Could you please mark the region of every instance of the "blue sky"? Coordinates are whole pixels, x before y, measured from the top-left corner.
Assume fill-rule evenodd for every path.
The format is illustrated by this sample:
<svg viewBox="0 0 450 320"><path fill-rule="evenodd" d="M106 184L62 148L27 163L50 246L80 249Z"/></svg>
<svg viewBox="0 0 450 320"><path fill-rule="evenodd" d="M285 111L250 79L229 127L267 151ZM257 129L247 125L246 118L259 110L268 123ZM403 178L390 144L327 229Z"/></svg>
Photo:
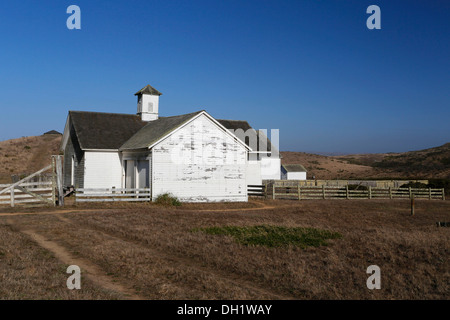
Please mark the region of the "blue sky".
<svg viewBox="0 0 450 320"><path fill-rule="evenodd" d="M62 131L69 110L129 113L136 113L135 92L149 83L164 94L160 97L160 115L165 116L187 113L203 109L218 119L246 119L256 129L279 129L281 150L354 153L379 152L397 152L427 148L450 142L450 1L357 0L257 1L240 0L178 1L101 1L97 0L41 1L2 1L0 5L0 106L2 110L0 121L0 140L36 135L52 129ZM66 8L73 3L81 8L81 30L68 30ZM381 8L381 30L368 30L366 8L373 3Z"/></svg>

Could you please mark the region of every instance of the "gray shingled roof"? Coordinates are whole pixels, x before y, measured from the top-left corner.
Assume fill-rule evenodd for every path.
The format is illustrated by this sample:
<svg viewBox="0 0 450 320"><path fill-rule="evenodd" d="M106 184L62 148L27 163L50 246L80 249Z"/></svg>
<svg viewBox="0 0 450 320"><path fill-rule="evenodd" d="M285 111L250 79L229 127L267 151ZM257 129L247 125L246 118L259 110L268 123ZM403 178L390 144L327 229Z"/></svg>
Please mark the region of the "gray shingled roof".
<svg viewBox="0 0 450 320"><path fill-rule="evenodd" d="M182 115L167 117L160 117L159 119L149 122L142 121L140 115L110 113L75 111L69 111L69 115L77 137L79 141L81 149L112 149L124 150L145 149L157 141L194 117L204 110ZM227 120L221 119L217 121L229 130L241 129L245 131L254 129L249 125L247 121L239 120ZM275 150L269 139L262 141L262 150ZM267 149L264 148L266 140L268 144ZM244 143L249 144L248 138Z"/></svg>
<svg viewBox="0 0 450 320"><path fill-rule="evenodd" d="M283 164L282 167L288 172L307 172L307 170L300 164Z"/></svg>
<svg viewBox="0 0 450 320"><path fill-rule="evenodd" d="M146 86L134 94L136 95L143 94L157 95L159 96L163 94L151 86L149 85L148 85Z"/></svg>
<svg viewBox="0 0 450 320"><path fill-rule="evenodd" d="M234 130L241 129L245 131L252 128L247 121L241 120L231 120L219 119L215 119L226 128L230 130Z"/></svg>
<svg viewBox="0 0 450 320"><path fill-rule="evenodd" d="M203 111L204 110L192 113L183 115L168 117L161 117L157 120L151 121L144 127L137 132L127 141L120 147L120 150L125 150L142 149L147 148L160 139L165 136Z"/></svg>
<svg viewBox="0 0 450 320"><path fill-rule="evenodd" d="M77 136L81 149L118 149L140 129L148 123L143 121L139 115L92 112L75 111L69 111L69 115Z"/></svg>

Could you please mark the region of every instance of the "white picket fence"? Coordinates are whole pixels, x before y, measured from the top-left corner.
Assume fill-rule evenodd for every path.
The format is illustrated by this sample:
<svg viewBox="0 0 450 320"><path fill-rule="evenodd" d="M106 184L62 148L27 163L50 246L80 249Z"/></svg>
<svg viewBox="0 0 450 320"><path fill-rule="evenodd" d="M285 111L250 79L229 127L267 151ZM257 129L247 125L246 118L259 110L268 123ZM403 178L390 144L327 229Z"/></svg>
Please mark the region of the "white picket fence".
<svg viewBox="0 0 450 320"><path fill-rule="evenodd" d="M142 202L151 200L151 195L150 188L85 188L77 188L75 194L76 198L75 202L110 202L131 201Z"/></svg>

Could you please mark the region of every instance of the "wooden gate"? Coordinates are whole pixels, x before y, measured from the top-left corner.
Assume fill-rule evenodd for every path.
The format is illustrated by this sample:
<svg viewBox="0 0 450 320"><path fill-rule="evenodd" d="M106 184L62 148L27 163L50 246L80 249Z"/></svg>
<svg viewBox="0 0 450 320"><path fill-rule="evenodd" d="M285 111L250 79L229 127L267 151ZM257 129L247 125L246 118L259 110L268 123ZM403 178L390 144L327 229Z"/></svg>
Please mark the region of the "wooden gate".
<svg viewBox="0 0 450 320"><path fill-rule="evenodd" d="M52 164L18 181L11 184L0 184L0 204L10 204L11 208L17 204L30 203L41 203L51 205L63 205L64 197L62 183L62 156L52 156ZM52 177L51 181L31 181L32 179L51 169Z"/></svg>

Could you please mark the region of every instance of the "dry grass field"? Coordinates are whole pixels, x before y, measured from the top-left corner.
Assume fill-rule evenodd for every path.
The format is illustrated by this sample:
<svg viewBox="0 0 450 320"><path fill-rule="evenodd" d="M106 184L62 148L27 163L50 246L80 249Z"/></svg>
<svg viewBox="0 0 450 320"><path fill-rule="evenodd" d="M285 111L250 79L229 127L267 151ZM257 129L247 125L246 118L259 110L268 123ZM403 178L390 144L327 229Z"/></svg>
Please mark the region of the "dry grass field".
<svg viewBox="0 0 450 320"><path fill-rule="evenodd" d="M4 141L0 141L0 183L11 183L11 175L19 175L30 174L49 165L51 162L51 155L55 155L59 154L59 147L61 140L61 135L52 134L46 135L18 138Z"/></svg>
<svg viewBox="0 0 450 320"><path fill-rule="evenodd" d="M409 200L326 200L296 201L267 200L238 204L184 204L179 207L163 207L152 204L69 205L63 208L0 208L0 299L450 299L450 266L449 262L450 228L436 226L437 221L450 221L450 201L416 201L415 216L410 216ZM224 227L225 226L247 227L256 226L268 226L312 228L338 233L341 237L327 240L327 245L303 248L294 246L269 247L243 244L229 236L198 232L198 228ZM66 267L72 264L79 265L82 271L82 290L66 289ZM381 270L381 290L368 290L366 268L371 265L378 265Z"/></svg>

